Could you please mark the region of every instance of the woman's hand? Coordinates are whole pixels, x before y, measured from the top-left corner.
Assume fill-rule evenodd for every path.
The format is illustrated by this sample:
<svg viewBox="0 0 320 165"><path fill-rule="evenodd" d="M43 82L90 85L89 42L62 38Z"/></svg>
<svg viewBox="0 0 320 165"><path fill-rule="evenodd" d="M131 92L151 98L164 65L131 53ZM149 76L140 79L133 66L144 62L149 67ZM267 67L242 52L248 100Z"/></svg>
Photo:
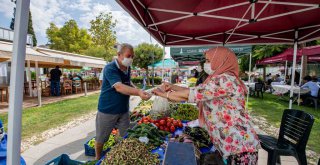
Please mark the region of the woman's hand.
<svg viewBox="0 0 320 165"><path fill-rule="evenodd" d="M160 88L164 91L167 92L173 90L173 85L172 84L167 82L163 82Z"/></svg>
<svg viewBox="0 0 320 165"><path fill-rule="evenodd" d="M151 92L157 96L163 97L167 97L165 95L167 94L160 88L161 89L157 88L155 89Z"/></svg>

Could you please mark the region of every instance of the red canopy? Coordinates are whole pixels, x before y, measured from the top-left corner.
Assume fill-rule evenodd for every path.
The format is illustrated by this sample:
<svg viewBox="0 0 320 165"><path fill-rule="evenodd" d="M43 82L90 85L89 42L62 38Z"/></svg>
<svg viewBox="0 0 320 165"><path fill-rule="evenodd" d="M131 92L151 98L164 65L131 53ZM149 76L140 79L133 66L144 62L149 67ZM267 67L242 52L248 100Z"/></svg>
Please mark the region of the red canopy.
<svg viewBox="0 0 320 165"><path fill-rule="evenodd" d="M267 58L257 61L256 65L262 65L279 63L283 63L286 61L292 61L293 59L293 50L291 47L283 52L275 56ZM302 55L306 55L308 59L308 62L319 62L320 60L320 45L316 46L306 47L302 49L300 49L298 50L297 55L297 61L301 61L301 59Z"/></svg>
<svg viewBox="0 0 320 165"><path fill-rule="evenodd" d="M297 38L300 43L320 38L320 15L319 0L223 0L118 0L116 1L160 43L166 46L185 45L219 45L226 44L230 45L249 44L293 44L294 40L295 31L299 31Z"/></svg>

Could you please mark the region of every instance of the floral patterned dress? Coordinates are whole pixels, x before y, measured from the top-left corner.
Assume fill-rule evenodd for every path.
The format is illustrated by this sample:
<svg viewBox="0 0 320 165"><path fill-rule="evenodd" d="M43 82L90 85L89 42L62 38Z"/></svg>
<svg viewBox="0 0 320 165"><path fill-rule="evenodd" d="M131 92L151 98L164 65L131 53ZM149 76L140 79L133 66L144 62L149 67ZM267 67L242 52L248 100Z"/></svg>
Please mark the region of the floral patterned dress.
<svg viewBox="0 0 320 165"><path fill-rule="evenodd" d="M257 152L260 145L258 138L254 129L249 122L250 118L245 109L245 91L237 78L227 74L222 74L212 78L209 82L190 89L189 98L189 102L196 102L201 104L200 109L201 112L199 117L200 125L208 131L213 142L224 158L229 160L231 157L237 159L245 159L246 163L244 164L255 164L257 160L257 154L252 154ZM203 118L203 124L201 124L201 118ZM256 160L249 160L254 159Z"/></svg>

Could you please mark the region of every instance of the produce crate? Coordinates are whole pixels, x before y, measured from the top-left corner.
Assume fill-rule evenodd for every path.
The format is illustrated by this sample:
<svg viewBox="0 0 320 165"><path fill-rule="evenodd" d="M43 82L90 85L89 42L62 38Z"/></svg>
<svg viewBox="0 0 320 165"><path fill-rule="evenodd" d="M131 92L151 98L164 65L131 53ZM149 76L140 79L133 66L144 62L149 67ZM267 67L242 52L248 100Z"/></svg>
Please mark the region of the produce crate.
<svg viewBox="0 0 320 165"><path fill-rule="evenodd" d="M71 160L67 154L63 154L58 157L52 160L45 164L46 165L77 165L84 164L84 163L79 161L73 160Z"/></svg>
<svg viewBox="0 0 320 165"><path fill-rule="evenodd" d="M88 156L95 156L95 148L91 148L88 144L91 139L87 141L84 145L85 151L85 155ZM108 150L102 151L102 155L105 155L111 148L106 149Z"/></svg>

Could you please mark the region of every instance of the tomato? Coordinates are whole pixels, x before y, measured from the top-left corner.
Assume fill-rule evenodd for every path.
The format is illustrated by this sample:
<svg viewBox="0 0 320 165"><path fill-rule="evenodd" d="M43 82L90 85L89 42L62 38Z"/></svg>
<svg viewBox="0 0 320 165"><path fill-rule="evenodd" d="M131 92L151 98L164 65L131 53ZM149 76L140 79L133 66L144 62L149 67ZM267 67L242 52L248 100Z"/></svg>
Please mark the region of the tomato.
<svg viewBox="0 0 320 165"><path fill-rule="evenodd" d="M155 124L159 129L160 125L159 123L155 123Z"/></svg>
<svg viewBox="0 0 320 165"><path fill-rule="evenodd" d="M174 119L173 124L176 128L177 127L179 126L179 123L175 120Z"/></svg>
<svg viewBox="0 0 320 165"><path fill-rule="evenodd" d="M164 130L164 127L162 126L160 126L160 130Z"/></svg>
<svg viewBox="0 0 320 165"><path fill-rule="evenodd" d="M147 124L151 123L147 120L144 120L143 123Z"/></svg>
<svg viewBox="0 0 320 165"><path fill-rule="evenodd" d="M151 119L150 120L151 123L155 123L155 121Z"/></svg>
<svg viewBox="0 0 320 165"><path fill-rule="evenodd" d="M164 120L160 120L160 125L164 125L162 126L166 125L166 121Z"/></svg>
<svg viewBox="0 0 320 165"><path fill-rule="evenodd" d="M180 129L181 127L182 129L183 125L180 121L179 126Z"/></svg>
<svg viewBox="0 0 320 165"><path fill-rule="evenodd" d="M170 127L170 131L171 133L175 132L175 127L173 126Z"/></svg>
<svg viewBox="0 0 320 165"><path fill-rule="evenodd" d="M171 132L168 130L170 129L166 127L164 130L168 132Z"/></svg>
<svg viewBox="0 0 320 165"><path fill-rule="evenodd" d="M147 116L146 118L147 120L151 120L150 116Z"/></svg>
<svg viewBox="0 0 320 165"><path fill-rule="evenodd" d="M138 123L139 125L143 123L141 122L140 120Z"/></svg>

